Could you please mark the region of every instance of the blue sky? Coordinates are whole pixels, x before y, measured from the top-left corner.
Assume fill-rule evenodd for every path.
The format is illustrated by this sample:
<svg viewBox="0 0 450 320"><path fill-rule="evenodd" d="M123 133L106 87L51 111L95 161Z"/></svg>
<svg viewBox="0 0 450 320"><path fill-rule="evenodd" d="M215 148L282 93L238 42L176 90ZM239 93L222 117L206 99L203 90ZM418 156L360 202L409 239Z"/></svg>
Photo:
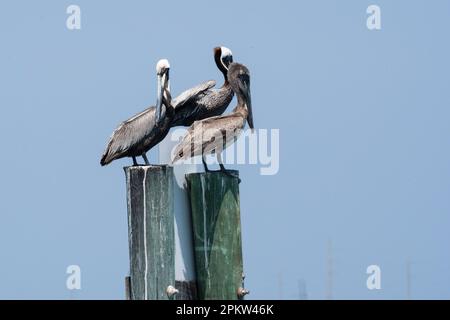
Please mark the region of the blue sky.
<svg viewBox="0 0 450 320"><path fill-rule="evenodd" d="M449 47L448 38L450 3L443 1L254 1L167 1L163 2L81 1L4 1L0 15L0 93L2 146L0 196L0 298L79 299L123 299L123 278L129 272L124 174L122 168L131 162L124 159L102 169L98 163L108 137L118 123L155 102L155 64L159 58L168 58L171 63L171 87L174 94L208 79L222 80L212 60L212 48L221 44L233 49L234 59L247 65L252 73L252 98L256 128L280 129L280 172L273 176L260 176L258 166L236 166L244 182L240 186L246 285L251 291L250 299L298 298L297 281L304 278L309 298L320 299L326 296L327 239L332 240L334 264L334 299L400 299L406 297L406 261L411 260L412 298L450 298L450 254L448 250L450 219L450 134ZM71 294L65 287L67 265L78 264L82 270L82 290ZM382 30L370 32L366 26L366 8L372 3L381 7ZM71 3L81 6L82 30L70 31L66 28L66 9ZM366 287L366 268L373 263L382 269L382 290L369 291Z"/></svg>

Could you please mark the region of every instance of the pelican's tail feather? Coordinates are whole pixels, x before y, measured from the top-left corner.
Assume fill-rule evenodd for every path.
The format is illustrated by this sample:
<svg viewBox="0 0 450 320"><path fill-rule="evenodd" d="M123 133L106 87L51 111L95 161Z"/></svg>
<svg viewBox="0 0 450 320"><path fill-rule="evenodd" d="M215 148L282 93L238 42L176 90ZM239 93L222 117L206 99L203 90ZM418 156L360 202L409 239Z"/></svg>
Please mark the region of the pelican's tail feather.
<svg viewBox="0 0 450 320"><path fill-rule="evenodd" d="M100 161L101 166L105 166L112 162L114 159L109 153L107 150L102 156L101 160Z"/></svg>

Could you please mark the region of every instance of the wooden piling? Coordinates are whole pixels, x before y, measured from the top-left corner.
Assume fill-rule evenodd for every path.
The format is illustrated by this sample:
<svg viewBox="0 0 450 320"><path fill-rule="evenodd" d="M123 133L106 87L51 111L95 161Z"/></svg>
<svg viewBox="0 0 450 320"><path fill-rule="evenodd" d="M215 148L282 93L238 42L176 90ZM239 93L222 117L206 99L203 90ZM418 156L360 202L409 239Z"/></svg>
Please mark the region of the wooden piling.
<svg viewBox="0 0 450 320"><path fill-rule="evenodd" d="M200 300L216 299L233 300L243 297L238 295L243 292L243 268L240 213L239 186L238 178L228 176L220 172L191 173L186 176L188 184L191 207L194 239L194 246L197 286L197 295ZM238 176L238 171L233 172Z"/></svg>
<svg viewBox="0 0 450 320"><path fill-rule="evenodd" d="M155 166L141 166L125 167L127 192L130 269L130 300L167 300L167 286L175 286L174 237L173 190L173 168L166 166Z"/></svg>

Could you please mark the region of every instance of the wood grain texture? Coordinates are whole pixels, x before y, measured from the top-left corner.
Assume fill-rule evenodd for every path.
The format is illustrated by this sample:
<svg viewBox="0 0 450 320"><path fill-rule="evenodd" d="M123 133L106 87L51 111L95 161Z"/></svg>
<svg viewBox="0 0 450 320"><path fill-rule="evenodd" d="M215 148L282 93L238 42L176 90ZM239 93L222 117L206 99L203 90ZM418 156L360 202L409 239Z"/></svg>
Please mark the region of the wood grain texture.
<svg viewBox="0 0 450 320"><path fill-rule="evenodd" d="M238 299L237 292L242 285L243 265L241 235L239 188L238 178L231 177L219 172L207 172L205 173L194 173L186 176L189 189L193 227L197 285L197 292L199 300L217 299L234 300Z"/></svg>
<svg viewBox="0 0 450 320"><path fill-rule="evenodd" d="M166 166L134 166L124 168L126 176L128 213L128 224L130 267L130 274L131 300L167 300L166 288L170 285L175 286L174 236L173 191L173 168Z"/></svg>

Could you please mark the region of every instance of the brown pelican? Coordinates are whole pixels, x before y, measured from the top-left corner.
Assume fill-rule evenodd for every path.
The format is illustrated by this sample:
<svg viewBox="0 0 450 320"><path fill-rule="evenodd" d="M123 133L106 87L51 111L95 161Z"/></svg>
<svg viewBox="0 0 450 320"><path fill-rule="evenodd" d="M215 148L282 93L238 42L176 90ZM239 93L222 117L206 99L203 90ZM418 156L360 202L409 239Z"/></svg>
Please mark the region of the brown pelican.
<svg viewBox="0 0 450 320"><path fill-rule="evenodd" d="M249 71L244 65L236 63L232 63L229 68L228 73L228 78L232 89L237 96L238 101L237 105L231 114L223 116L218 116L194 122L178 146L176 147L172 163L174 163L181 159L187 159L194 156L201 155L205 171L209 171L204 158L206 154L215 152L222 172L228 175L232 175L225 168L222 161L221 153L227 146L232 144L239 135L247 122L252 130L254 130L250 89L250 75Z"/></svg>
<svg viewBox="0 0 450 320"><path fill-rule="evenodd" d="M216 47L214 50L214 58L217 66L224 76L224 82L221 88L216 89L212 88L217 84L214 80L207 81L183 92L172 101L173 106L175 109L175 115L172 123L172 127L177 126L188 126L192 125L194 121L220 115L224 112L230 103L233 97L233 92L230 86L227 75L229 65L233 62L232 51L225 47Z"/></svg>
<svg viewBox="0 0 450 320"><path fill-rule="evenodd" d="M121 123L113 133L99 164L103 166L108 164L114 160L125 157L133 157L133 165L138 165L135 157L142 156L146 165L150 164L145 153L165 138L170 128L174 112L171 102L169 74L170 66L168 60L163 59L158 62L156 67L158 82L157 105L150 107L127 120ZM158 119L155 117L158 109L162 109L163 105L165 106L162 116Z"/></svg>

